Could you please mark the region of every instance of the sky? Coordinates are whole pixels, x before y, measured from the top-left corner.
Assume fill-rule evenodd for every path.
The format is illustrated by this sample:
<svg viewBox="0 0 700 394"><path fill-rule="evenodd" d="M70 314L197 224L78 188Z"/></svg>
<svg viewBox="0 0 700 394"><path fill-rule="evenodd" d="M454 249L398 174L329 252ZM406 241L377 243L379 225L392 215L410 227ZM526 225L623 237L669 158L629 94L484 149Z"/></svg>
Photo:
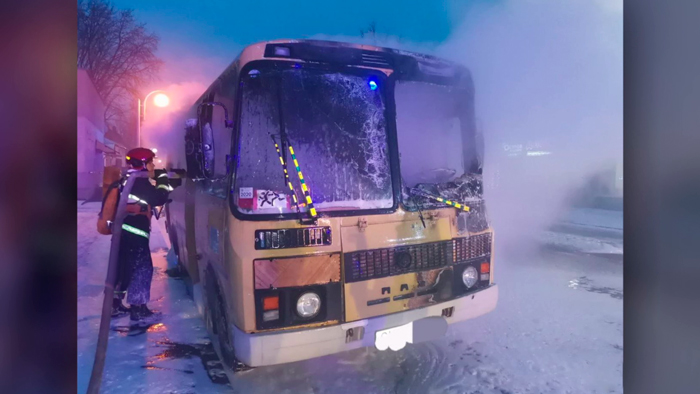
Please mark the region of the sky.
<svg viewBox="0 0 700 394"><path fill-rule="evenodd" d="M496 3L496 0L452 0L432 1L410 0L360 0L337 2L322 0L290 1L286 0L238 1L210 1L194 2L190 0L115 0L114 4L119 8L133 9L138 19L144 22L161 37L161 48L164 55L182 48L183 43L193 52L209 57L222 56L233 59L241 47L255 42L273 39L310 37L318 34L352 36L359 35L359 31L366 28L372 21L376 22L378 32L398 37L414 42L439 43L445 41L456 26L460 24L471 5L479 3Z"/></svg>

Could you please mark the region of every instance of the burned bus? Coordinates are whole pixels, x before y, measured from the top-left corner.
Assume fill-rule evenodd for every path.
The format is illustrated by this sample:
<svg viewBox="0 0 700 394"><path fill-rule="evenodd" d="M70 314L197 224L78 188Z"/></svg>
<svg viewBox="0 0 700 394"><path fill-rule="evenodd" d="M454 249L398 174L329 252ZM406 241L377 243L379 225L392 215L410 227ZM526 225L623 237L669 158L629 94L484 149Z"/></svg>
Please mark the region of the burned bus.
<svg viewBox="0 0 700 394"><path fill-rule="evenodd" d="M180 266L187 270L189 288L219 354L229 367L256 367L297 361L363 347L398 350L407 344L430 340L445 334L448 325L482 315L495 309L499 293L494 280L494 233L487 220L482 183L483 141L475 126L473 83L467 68L430 56L364 45L310 40L286 40L259 43L246 48L192 106L185 125L183 186L175 189L168 205L166 227Z"/></svg>

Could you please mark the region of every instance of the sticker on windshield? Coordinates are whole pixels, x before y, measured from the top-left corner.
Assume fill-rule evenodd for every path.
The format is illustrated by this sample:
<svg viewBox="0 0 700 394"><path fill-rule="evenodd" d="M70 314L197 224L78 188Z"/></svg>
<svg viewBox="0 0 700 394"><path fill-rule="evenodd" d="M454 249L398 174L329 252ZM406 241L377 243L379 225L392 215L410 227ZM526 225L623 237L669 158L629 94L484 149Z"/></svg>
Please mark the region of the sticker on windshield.
<svg viewBox="0 0 700 394"><path fill-rule="evenodd" d="M239 189L238 190L238 198L243 199L248 199L253 198L253 188L251 187L243 187Z"/></svg>
<svg viewBox="0 0 700 394"><path fill-rule="evenodd" d="M238 206L242 209L250 211L255 208L254 193L254 188L250 187L240 187L239 190L239 195Z"/></svg>
<svg viewBox="0 0 700 394"><path fill-rule="evenodd" d="M256 209L261 209L278 208L289 209L290 205L289 201L287 197L284 193L268 190L255 190L256 200Z"/></svg>
<svg viewBox="0 0 700 394"><path fill-rule="evenodd" d="M241 187L239 190L239 198L242 199L251 199L254 197L253 194L253 188L251 187Z"/></svg>

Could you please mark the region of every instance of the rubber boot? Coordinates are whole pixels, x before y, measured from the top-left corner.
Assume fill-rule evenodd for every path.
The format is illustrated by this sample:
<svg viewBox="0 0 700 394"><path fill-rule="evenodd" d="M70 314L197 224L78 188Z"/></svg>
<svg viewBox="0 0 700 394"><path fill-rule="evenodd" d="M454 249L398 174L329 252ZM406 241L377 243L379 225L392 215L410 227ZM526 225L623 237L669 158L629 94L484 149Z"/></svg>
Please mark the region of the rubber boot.
<svg viewBox="0 0 700 394"><path fill-rule="evenodd" d="M147 308L146 304L139 305L132 305L130 313L130 320L134 322L141 321L146 321L154 319L160 317L160 313L156 311L152 311Z"/></svg>
<svg viewBox="0 0 700 394"><path fill-rule="evenodd" d="M123 306L122 300L118 298L114 298L113 300L112 311L112 318L117 317L124 316L130 312L130 309L124 305Z"/></svg>

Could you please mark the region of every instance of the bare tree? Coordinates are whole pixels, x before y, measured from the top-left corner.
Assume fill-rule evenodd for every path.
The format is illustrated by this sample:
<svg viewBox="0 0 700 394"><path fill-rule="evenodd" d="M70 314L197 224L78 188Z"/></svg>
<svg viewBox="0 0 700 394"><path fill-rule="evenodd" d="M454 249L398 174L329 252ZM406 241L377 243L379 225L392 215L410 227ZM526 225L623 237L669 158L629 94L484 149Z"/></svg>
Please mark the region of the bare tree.
<svg viewBox="0 0 700 394"><path fill-rule="evenodd" d="M105 121L110 124L121 123L129 116L137 97L141 96L139 92L147 82L154 80L163 63L154 55L160 41L156 35L147 31L144 24L136 21L131 10L118 10L107 0L81 0L78 5L78 68L86 69L105 104Z"/></svg>

